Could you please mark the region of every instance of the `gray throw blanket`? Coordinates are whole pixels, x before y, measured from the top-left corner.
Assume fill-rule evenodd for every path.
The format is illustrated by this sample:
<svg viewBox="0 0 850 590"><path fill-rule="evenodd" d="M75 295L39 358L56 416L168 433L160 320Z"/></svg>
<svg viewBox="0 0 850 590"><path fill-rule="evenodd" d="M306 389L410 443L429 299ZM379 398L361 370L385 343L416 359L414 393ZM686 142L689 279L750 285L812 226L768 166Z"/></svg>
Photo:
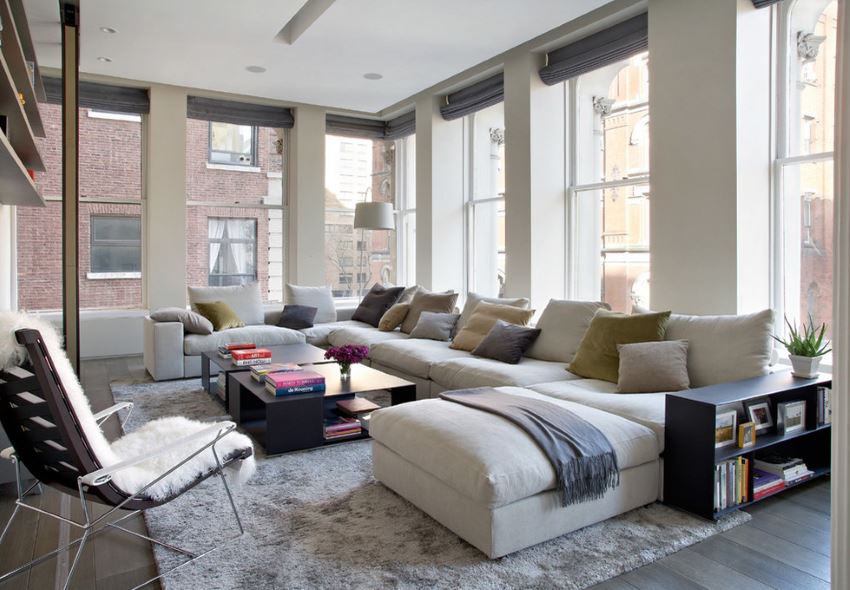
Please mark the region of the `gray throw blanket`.
<svg viewBox="0 0 850 590"><path fill-rule="evenodd" d="M537 399L503 393L489 387L450 391L442 394L440 398L500 416L512 422L528 434L537 444L550 461L557 475L557 484L563 506L601 498L609 488L616 488L619 484L619 472L616 455L611 444L602 432L590 423L572 412L558 405Z"/></svg>

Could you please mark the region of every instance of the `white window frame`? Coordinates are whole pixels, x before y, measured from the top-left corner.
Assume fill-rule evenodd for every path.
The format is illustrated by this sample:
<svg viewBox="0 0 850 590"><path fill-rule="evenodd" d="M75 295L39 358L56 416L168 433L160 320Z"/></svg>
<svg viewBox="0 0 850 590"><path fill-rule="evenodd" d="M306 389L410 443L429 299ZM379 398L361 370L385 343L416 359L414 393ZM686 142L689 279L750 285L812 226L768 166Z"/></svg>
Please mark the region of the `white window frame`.
<svg viewBox="0 0 850 590"><path fill-rule="evenodd" d="M405 230L407 226L406 221L416 215L415 188L410 181L411 177L415 178L415 161L409 162L409 152L407 140L414 136L408 136L403 138L395 140L395 184L396 188L395 201L396 247L397 264L396 275L396 283L404 285L411 285L416 283L416 277L407 266L410 255L408 246L411 241L411 237L405 234ZM413 200L408 192L411 187L414 192ZM414 166L414 170L410 170L410 165ZM411 248L415 254L415 245Z"/></svg>

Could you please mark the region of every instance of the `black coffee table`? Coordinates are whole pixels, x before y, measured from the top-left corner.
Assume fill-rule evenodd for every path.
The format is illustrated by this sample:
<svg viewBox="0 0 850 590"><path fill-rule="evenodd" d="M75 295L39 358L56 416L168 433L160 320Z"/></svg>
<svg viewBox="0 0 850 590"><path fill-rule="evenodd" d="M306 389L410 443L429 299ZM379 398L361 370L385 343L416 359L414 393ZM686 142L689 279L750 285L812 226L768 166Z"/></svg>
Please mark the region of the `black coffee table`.
<svg viewBox="0 0 850 590"><path fill-rule="evenodd" d="M324 436L324 418L336 415L336 401L353 398L356 394L382 390L389 390L393 405L416 400L416 387L413 383L359 364L353 365L351 379L344 381L340 380L339 367L335 362L304 367L321 374L326 378L326 392L276 397L266 391L264 383L254 382L249 373L235 372L228 373L229 413L234 421L264 446L268 455L361 439L370 437L365 429L358 435L336 439L326 440Z"/></svg>
<svg viewBox="0 0 850 590"><path fill-rule="evenodd" d="M225 390L221 392L216 382L211 380L211 365L216 365L220 372L227 374L244 372L250 378L250 366L236 366L231 359L225 359L219 356L217 351L201 353L202 384L204 389L228 407L229 391L229 381L225 381ZM313 364L327 362L324 358L324 350L307 343L271 346L261 346L257 348L266 348L272 352L272 363Z"/></svg>

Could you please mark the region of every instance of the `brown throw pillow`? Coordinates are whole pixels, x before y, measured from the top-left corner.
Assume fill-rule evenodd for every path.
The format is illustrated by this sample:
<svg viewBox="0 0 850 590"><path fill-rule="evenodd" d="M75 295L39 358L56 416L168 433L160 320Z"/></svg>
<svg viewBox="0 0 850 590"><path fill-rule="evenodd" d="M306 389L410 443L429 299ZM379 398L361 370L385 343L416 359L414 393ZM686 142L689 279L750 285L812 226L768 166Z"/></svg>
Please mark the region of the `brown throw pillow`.
<svg viewBox="0 0 850 590"><path fill-rule="evenodd" d="M490 303L482 301L476 307L466 324L457 332L449 348L468 351L473 351L491 330L499 319L509 324L524 326L530 321L534 314L534 310L523 309L507 305Z"/></svg>
<svg viewBox="0 0 850 590"><path fill-rule="evenodd" d="M671 311L639 315L630 315L599 309L595 314L587 331L582 339L575 357L568 367L569 371L582 377L598 379L616 383L619 375L619 360L618 345L663 340Z"/></svg>
<svg viewBox="0 0 850 590"><path fill-rule="evenodd" d="M438 293L419 291L414 296L410 303L410 308L401 325L401 332L409 334L418 323L420 314L424 311L428 311L440 313L451 313L454 309L458 294L453 292Z"/></svg>
<svg viewBox="0 0 850 590"><path fill-rule="evenodd" d="M199 313L209 320L213 325L215 331L218 331L246 326L229 304L222 301L216 301L211 303L197 302L195 305Z"/></svg>
<svg viewBox="0 0 850 590"><path fill-rule="evenodd" d="M617 392L634 393L671 392L689 389L690 383L687 367L688 353L688 343L685 339L672 341L646 342L618 345L619 359L619 378L617 386Z"/></svg>
<svg viewBox="0 0 850 590"><path fill-rule="evenodd" d="M388 309L381 318L378 327L379 331L393 331L401 325L409 311L410 307L410 303L397 303Z"/></svg>
<svg viewBox="0 0 850 590"><path fill-rule="evenodd" d="M394 305L404 289L403 287L396 287L386 288L381 285L376 283L364 297L352 316L352 320L359 321L378 327L381 319L388 309Z"/></svg>

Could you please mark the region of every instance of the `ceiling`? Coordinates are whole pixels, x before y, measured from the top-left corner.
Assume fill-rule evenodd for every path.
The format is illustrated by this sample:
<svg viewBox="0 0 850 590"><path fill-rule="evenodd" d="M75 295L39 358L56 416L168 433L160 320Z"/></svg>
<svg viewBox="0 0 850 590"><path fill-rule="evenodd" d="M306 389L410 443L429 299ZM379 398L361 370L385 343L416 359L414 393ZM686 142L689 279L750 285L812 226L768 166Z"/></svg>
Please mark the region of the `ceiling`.
<svg viewBox="0 0 850 590"><path fill-rule="evenodd" d="M337 0L290 46L274 38L308 0L81 0L81 68L83 72L368 112L379 111L468 68L554 28L604 4L610 0ZM41 66L60 67L58 0L24 0ZM249 73L245 68L252 65L265 67L265 74ZM383 74L380 80L363 79L366 72ZM103 33L101 26L118 30L115 34ZM98 57L111 58L111 62L98 61Z"/></svg>

